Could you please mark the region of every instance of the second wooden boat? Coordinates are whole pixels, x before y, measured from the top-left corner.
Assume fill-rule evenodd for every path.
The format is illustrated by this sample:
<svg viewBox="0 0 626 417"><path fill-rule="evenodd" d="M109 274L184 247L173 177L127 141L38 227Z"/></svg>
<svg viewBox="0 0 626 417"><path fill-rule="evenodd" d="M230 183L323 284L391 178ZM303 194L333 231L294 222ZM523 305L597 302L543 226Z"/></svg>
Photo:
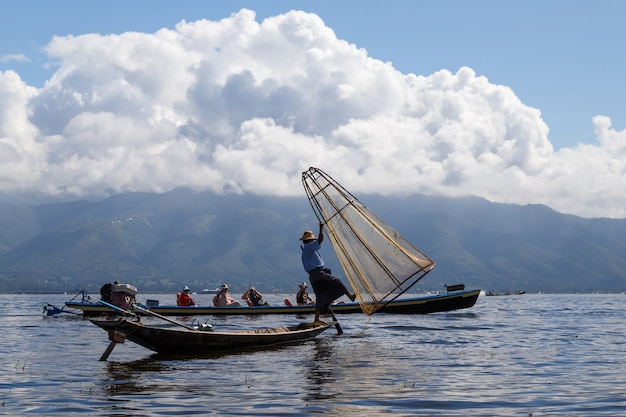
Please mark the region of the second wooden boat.
<svg viewBox="0 0 626 417"><path fill-rule="evenodd" d="M464 309L474 306L480 294L480 289L453 291L445 293L406 298L401 298L391 301L379 310L380 313L397 314L426 314ZM232 307L198 306L188 306L163 305L146 307L144 308L164 316L225 315L255 315L278 314L314 314L314 305L292 306L260 306L252 307L248 306ZM85 296L82 301L69 301L65 303L67 307L74 309L81 310L85 316L98 316L104 313L114 313L113 309L96 302L88 302ZM332 305L333 312L337 314L346 314L363 313L361 306L358 302L349 302Z"/></svg>

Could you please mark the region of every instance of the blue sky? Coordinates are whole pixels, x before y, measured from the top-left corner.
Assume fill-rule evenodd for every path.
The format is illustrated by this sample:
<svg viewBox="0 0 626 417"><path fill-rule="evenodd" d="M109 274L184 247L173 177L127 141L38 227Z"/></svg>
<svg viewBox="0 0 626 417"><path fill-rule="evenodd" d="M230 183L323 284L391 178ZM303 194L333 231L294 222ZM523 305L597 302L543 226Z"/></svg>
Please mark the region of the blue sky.
<svg viewBox="0 0 626 417"><path fill-rule="evenodd" d="M4 2L0 22L0 122L0 158L6 171L0 177L0 196L41 194L62 198L74 198L125 191L164 191L174 187L211 185L217 190L293 193L302 170L316 165L360 191L456 195L472 194L503 203L543 203L559 211L588 216L626 217L626 165L626 85L625 26L626 1L386 1L147 1L27 1ZM261 170L269 180L266 187L252 185ZM231 165L253 167L231 172ZM254 11L255 16L240 12L243 8ZM123 125L126 131L107 131ZM195 24L203 19L215 24ZM172 179L171 169L181 171Z"/></svg>
<svg viewBox="0 0 626 417"><path fill-rule="evenodd" d="M104 34L131 31L155 31L163 27L172 27L181 20L221 19L243 8L255 10L258 20L294 9L317 13L340 38L368 51L369 56L391 62L399 71L424 75L443 69L454 71L467 65L493 83L509 86L525 104L539 109L550 130L550 140L555 148L594 141L592 116L609 115L616 129L626 129L626 51L623 46L626 36L626 2L605 0L597 2L576 0L511 2L507 1L392 1L383 3L374 1L173 1L151 0L92 2L69 0L58 2L24 0L4 3L0 20L0 55L24 54L33 60L27 63L0 62L0 69L14 68L28 82L39 87L51 73L42 68L45 58L37 51L55 35L77 35L94 32Z"/></svg>

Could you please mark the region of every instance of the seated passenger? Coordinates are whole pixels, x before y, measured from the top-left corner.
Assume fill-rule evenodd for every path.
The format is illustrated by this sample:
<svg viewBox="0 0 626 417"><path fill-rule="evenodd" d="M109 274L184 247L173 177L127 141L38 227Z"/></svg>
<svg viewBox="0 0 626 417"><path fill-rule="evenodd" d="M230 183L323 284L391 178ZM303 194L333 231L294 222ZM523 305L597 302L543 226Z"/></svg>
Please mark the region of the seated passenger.
<svg viewBox="0 0 626 417"><path fill-rule="evenodd" d="M250 306L259 306L268 305L268 303L262 300L263 295L257 291L254 287L250 287L250 288L247 292L242 295L242 299L246 300L247 304Z"/></svg>
<svg viewBox="0 0 626 417"><path fill-rule="evenodd" d="M100 292L101 296L101 300L107 302L107 303L111 303L111 295L113 292L114 288L114 284L112 283L106 283L101 287Z"/></svg>
<svg viewBox="0 0 626 417"><path fill-rule="evenodd" d="M197 306L196 302L195 301L190 295L190 289L188 286L184 286L182 291L181 293L177 293L177 305L180 306Z"/></svg>
<svg viewBox="0 0 626 417"><path fill-rule="evenodd" d="M228 287L226 284L222 284L220 288L220 292L214 296L213 300L214 306L238 306L241 304L232 298L228 292Z"/></svg>
<svg viewBox="0 0 626 417"><path fill-rule="evenodd" d="M301 305L314 304L315 302L310 296L306 290L308 286L304 281L303 283L299 284L299 290L296 296L296 299L297 305Z"/></svg>

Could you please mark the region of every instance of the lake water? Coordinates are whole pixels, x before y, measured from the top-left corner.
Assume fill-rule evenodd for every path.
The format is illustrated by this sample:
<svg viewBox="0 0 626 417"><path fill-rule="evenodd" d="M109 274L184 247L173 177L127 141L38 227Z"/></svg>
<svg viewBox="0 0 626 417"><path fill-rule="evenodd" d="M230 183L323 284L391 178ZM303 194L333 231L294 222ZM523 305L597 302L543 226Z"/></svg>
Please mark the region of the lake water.
<svg viewBox="0 0 626 417"><path fill-rule="evenodd" d="M625 416L626 408L626 295L529 295L480 298L472 309L426 315L338 315L345 334L339 336L332 327L315 339L299 345L279 347L252 352L196 358L163 358L130 342L117 345L105 363L98 360L108 345L106 333L81 317L72 315L45 317L41 314L44 301L60 307L74 295L0 295L2 318L0 322L0 414L16 416L36 415L55 416L167 416L186 415L253 416L376 416L380 415L411 416ZM255 317L214 317L212 322L217 329L272 327L303 321L294 316L259 316ZM173 304L172 295L150 295L137 300L159 299L162 304ZM271 303L279 303L283 295L266 297ZM208 303L210 295L196 295L202 303ZM176 318L189 324L193 318ZM159 322L149 317L145 322Z"/></svg>

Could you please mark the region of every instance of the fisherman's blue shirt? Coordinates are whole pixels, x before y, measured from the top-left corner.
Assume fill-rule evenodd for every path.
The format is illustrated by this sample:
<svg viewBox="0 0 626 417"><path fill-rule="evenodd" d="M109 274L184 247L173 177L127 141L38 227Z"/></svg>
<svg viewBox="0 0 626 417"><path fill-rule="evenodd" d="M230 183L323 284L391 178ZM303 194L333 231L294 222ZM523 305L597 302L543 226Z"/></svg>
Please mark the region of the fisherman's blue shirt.
<svg viewBox="0 0 626 417"><path fill-rule="evenodd" d="M308 243L304 243L302 246L302 263L304 268L306 272L310 272L317 268L324 267L324 263L319 251L321 247L317 239Z"/></svg>

